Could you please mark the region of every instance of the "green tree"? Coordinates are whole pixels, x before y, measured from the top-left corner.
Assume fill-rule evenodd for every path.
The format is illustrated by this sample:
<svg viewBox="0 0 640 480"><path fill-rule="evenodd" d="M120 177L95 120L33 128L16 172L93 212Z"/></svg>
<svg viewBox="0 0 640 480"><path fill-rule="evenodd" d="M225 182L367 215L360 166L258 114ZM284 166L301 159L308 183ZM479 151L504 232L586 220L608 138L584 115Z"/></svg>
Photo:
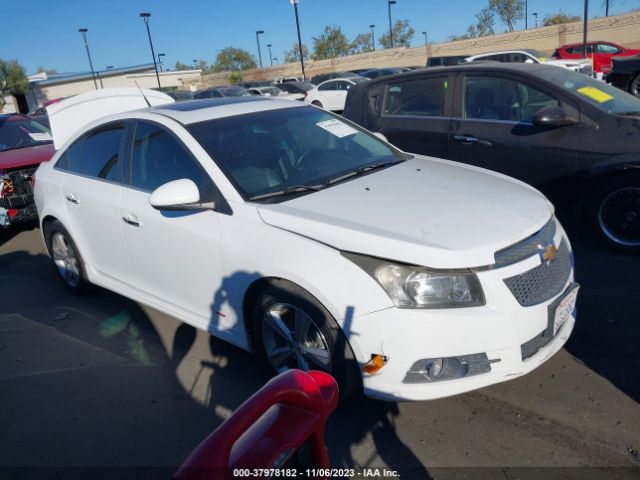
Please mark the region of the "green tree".
<svg viewBox="0 0 640 480"><path fill-rule="evenodd" d="M180 71L186 70L190 70L192 67L179 61L177 61L175 65L175 70Z"/></svg>
<svg viewBox="0 0 640 480"><path fill-rule="evenodd" d="M349 49L349 54L355 54L369 52L373 50L372 39L372 33L363 33L357 35L351 43Z"/></svg>
<svg viewBox="0 0 640 480"><path fill-rule="evenodd" d="M291 50L285 51L284 56L284 63L290 63L299 62L300 60L299 50L299 46L297 42L292 45ZM306 44L302 43L303 60L309 60L310 56L309 50Z"/></svg>
<svg viewBox="0 0 640 480"><path fill-rule="evenodd" d="M213 72L232 71L241 71L249 69L256 68L256 62L254 57L248 52L242 49L231 47L226 47L218 52L215 63L213 66Z"/></svg>
<svg viewBox="0 0 640 480"><path fill-rule="evenodd" d="M451 35L448 37L449 41L466 40L464 39L476 38L494 34L494 13L488 8L483 8L476 16L477 23L468 26L465 34L461 35Z"/></svg>
<svg viewBox="0 0 640 480"><path fill-rule="evenodd" d="M348 55L350 45L348 39L341 31L341 27L335 26L326 26L323 33L313 38L313 60L319 60L340 57Z"/></svg>
<svg viewBox="0 0 640 480"><path fill-rule="evenodd" d="M236 71L235 72L231 72L228 76L228 80L230 84L235 84L240 83L243 79L243 77L242 72Z"/></svg>
<svg viewBox="0 0 640 480"><path fill-rule="evenodd" d="M519 20L523 19L525 14L525 5L524 0L489 0L489 9L499 16L503 22L507 26L507 30L510 32L514 31L514 23Z"/></svg>
<svg viewBox="0 0 640 480"><path fill-rule="evenodd" d="M565 13L560 9L558 12L546 15L543 21L543 25L546 26L554 25L573 22L580 21L582 17L577 15L569 15Z"/></svg>
<svg viewBox="0 0 640 480"><path fill-rule="evenodd" d="M4 96L8 95L17 95L26 93L29 87L29 83L24 68L15 60L11 60L7 61L0 59L0 109L1 111L5 104Z"/></svg>
<svg viewBox="0 0 640 480"><path fill-rule="evenodd" d="M45 69L45 67L41 66L39 66L36 71L36 73L46 73L50 75L59 73L58 72L57 69Z"/></svg>
<svg viewBox="0 0 640 480"><path fill-rule="evenodd" d="M392 27L393 39L393 47L399 47L401 46L410 47L411 41L415 34L415 30L410 25L409 20L397 20ZM391 42L388 32L379 36L378 43L384 48L391 48Z"/></svg>

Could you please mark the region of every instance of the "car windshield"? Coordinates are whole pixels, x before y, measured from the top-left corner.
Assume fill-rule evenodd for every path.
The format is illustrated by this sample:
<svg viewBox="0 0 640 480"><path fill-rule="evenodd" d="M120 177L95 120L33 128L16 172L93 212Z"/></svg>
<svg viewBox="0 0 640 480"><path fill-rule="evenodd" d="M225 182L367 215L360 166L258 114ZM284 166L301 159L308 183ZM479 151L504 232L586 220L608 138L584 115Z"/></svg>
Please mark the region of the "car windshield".
<svg viewBox="0 0 640 480"><path fill-rule="evenodd" d="M356 83L361 83L367 81L371 80L370 79L366 77L362 77L358 76L358 77L349 78L349 81Z"/></svg>
<svg viewBox="0 0 640 480"><path fill-rule="evenodd" d="M229 88L224 88L219 90L226 96L231 97L244 96L248 96L253 95L248 90L242 87L227 87Z"/></svg>
<svg viewBox="0 0 640 480"><path fill-rule="evenodd" d="M309 82L303 81L296 82L289 82L278 85L277 87L290 93L303 93L314 88L314 85Z"/></svg>
<svg viewBox="0 0 640 480"><path fill-rule="evenodd" d="M14 149L30 147L36 145L53 142L49 129L40 123L30 119L18 116L16 117L8 116L4 120L0 119L0 151L5 151Z"/></svg>
<svg viewBox="0 0 640 480"><path fill-rule="evenodd" d="M325 188L331 184L361 173L405 160L409 156L392 148L374 136L330 113L313 107L291 107L204 121L186 126L190 132L222 169L246 200L258 200L261 196L275 201L285 199L294 191L299 194Z"/></svg>
<svg viewBox="0 0 640 480"><path fill-rule="evenodd" d="M622 115L633 113L637 114L640 113L640 99L624 91L594 79L586 75L562 68L550 67L539 71L538 75L542 78L555 84L563 89L568 91L600 110L606 113Z"/></svg>

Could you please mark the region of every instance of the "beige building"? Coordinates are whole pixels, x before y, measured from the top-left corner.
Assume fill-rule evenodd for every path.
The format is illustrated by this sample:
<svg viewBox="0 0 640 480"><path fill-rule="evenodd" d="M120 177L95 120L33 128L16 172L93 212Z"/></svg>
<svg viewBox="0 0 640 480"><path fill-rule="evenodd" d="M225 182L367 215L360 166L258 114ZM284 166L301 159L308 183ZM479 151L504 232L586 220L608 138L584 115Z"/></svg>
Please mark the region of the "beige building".
<svg viewBox="0 0 640 480"><path fill-rule="evenodd" d="M30 111L42 106L48 101L59 98L67 97L96 89L118 87L137 87L153 89L158 89L158 82L153 64L108 69L96 72L95 83L91 72L72 74L61 74L49 75L41 73L30 76L30 91L26 96ZM201 70L177 70L175 71L164 71L158 73L161 87L168 90L179 89L190 89L187 85L200 82Z"/></svg>

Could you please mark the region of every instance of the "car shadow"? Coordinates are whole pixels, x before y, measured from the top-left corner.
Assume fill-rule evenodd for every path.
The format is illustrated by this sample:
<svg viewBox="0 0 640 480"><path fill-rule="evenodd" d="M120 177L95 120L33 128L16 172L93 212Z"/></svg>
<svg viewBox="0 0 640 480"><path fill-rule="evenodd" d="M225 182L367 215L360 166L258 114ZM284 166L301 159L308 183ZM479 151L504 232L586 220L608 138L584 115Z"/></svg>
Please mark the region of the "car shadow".
<svg viewBox="0 0 640 480"><path fill-rule="evenodd" d="M637 402L640 402L640 382L636 367L640 362L640 294L638 274L640 270L640 255L620 253L608 249L590 236L586 230L569 226L568 234L572 241L575 258L575 276L581 287L577 303L577 320L573 333L565 346L566 350L592 370L610 381L619 389Z"/></svg>

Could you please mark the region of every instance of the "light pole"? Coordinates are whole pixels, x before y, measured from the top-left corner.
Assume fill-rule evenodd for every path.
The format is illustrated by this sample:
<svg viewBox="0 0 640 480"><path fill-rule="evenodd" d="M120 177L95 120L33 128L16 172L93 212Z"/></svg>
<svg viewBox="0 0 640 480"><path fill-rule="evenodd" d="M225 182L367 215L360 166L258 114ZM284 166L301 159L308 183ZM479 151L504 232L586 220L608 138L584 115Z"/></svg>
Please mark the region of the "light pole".
<svg viewBox="0 0 640 480"><path fill-rule="evenodd" d="M198 61L199 60L196 59L192 60L192 61L194 65L194 69L197 69L197 65Z"/></svg>
<svg viewBox="0 0 640 480"><path fill-rule="evenodd" d="M274 57L273 59L276 63L277 66L278 64L278 58Z"/></svg>
<svg viewBox="0 0 640 480"><path fill-rule="evenodd" d="M301 65L302 75L303 80L307 79L305 75L304 60L301 38L299 20L297 4L298 6L299 0L290 0L290 3L293 5L294 9L296 22L298 41L299 52Z"/></svg>
<svg viewBox="0 0 640 480"><path fill-rule="evenodd" d="M161 87L158 71L155 54L151 37L149 25L149 19L151 14L147 12L143 12L138 15L143 19L146 26L149 41L155 70L158 86L159 90Z"/></svg>
<svg viewBox="0 0 640 480"><path fill-rule="evenodd" d="M525 0L525 30L529 29L528 28L528 2L529 1Z"/></svg>
<svg viewBox="0 0 640 480"><path fill-rule="evenodd" d="M115 68L111 65L107 65L106 67L106 71L107 70Z"/></svg>
<svg viewBox="0 0 640 480"><path fill-rule="evenodd" d="M538 14L537 12L533 12L532 15L534 16L535 20L535 28L539 27L538 26Z"/></svg>
<svg viewBox="0 0 640 480"><path fill-rule="evenodd" d="M270 66L273 66L273 61L272 52L271 47L272 49L272 44L267 44L268 50L269 50Z"/></svg>
<svg viewBox="0 0 640 480"><path fill-rule="evenodd" d="M373 24L369 25L369 26L371 30L372 44L373 51L375 51L376 50L375 45L375 40L374 31L375 25Z"/></svg>
<svg viewBox="0 0 640 480"><path fill-rule="evenodd" d="M587 30L588 8L588 0L584 0L584 13L583 34L583 58L587 58Z"/></svg>
<svg viewBox="0 0 640 480"><path fill-rule="evenodd" d="M605 0L605 16L608 17L609 15L609 6L610 2L609 0Z"/></svg>
<svg viewBox="0 0 640 480"><path fill-rule="evenodd" d="M87 37L86 35L88 31L88 29L84 28L77 29L81 34L82 35L88 58L89 62L95 89L97 90L98 88L94 69L92 64L92 60L90 55L89 46L87 41Z"/></svg>
<svg viewBox="0 0 640 480"><path fill-rule="evenodd" d="M422 34L424 35L425 41L425 49L428 45L428 35L426 31L423 31Z"/></svg>
<svg viewBox="0 0 640 480"><path fill-rule="evenodd" d="M391 12L391 5L397 4L396 0L388 0L388 12L389 30L390 48L394 48L393 39L392 25Z"/></svg>
<svg viewBox="0 0 640 480"><path fill-rule="evenodd" d="M157 58L158 56L158 63L160 67L160 70L162 73L163 69L163 63L161 59L161 57L167 56L164 54L166 53L158 53Z"/></svg>
<svg viewBox="0 0 640 480"><path fill-rule="evenodd" d="M257 30L256 33L256 38L258 50L259 58L259 64L261 69L263 67L262 63L261 54L260 44L259 35L264 34L264 31L260 30Z"/></svg>

